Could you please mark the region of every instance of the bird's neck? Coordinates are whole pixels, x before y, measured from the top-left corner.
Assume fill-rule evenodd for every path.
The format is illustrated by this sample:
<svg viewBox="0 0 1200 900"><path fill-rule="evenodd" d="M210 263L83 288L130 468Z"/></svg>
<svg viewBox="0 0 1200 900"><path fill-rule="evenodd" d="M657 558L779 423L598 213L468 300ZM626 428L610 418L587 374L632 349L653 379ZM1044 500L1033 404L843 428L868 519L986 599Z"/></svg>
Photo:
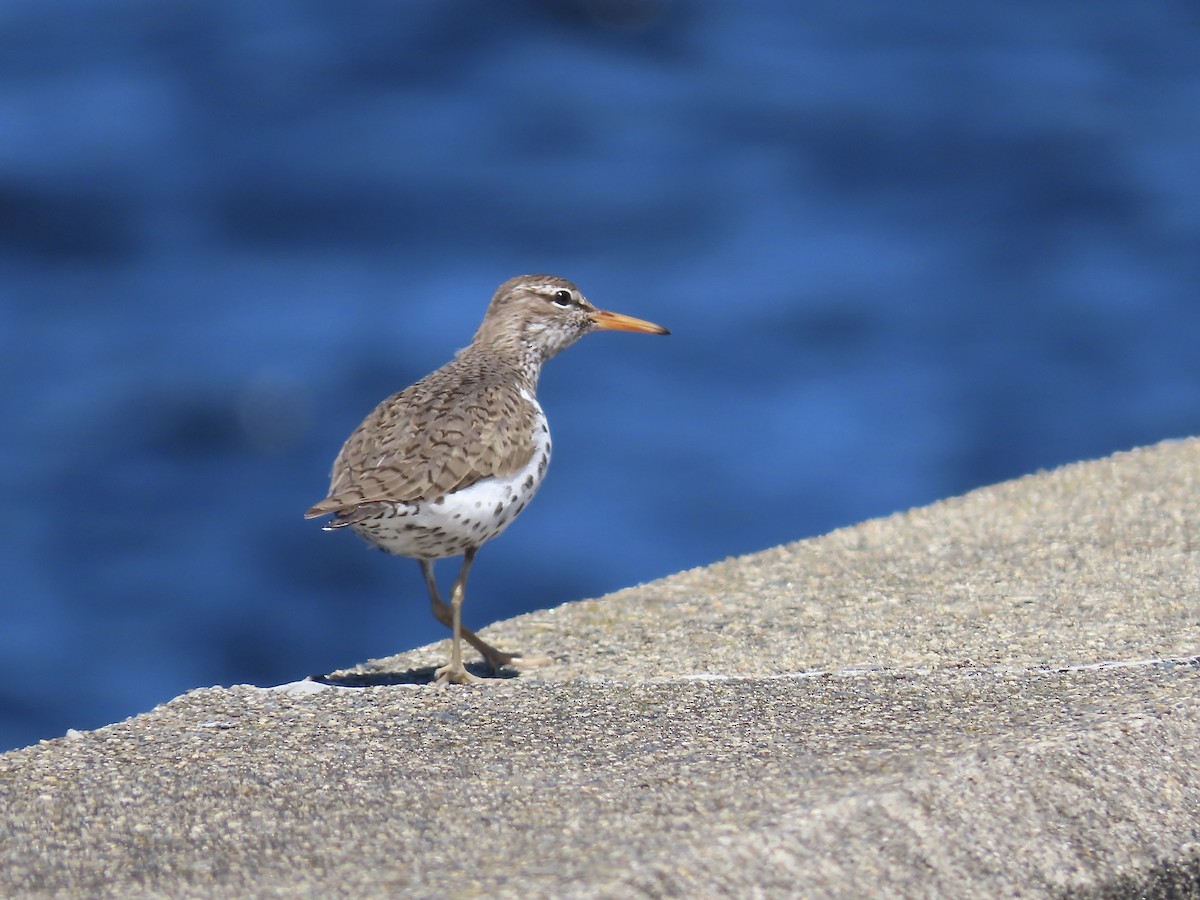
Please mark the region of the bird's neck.
<svg viewBox="0 0 1200 900"><path fill-rule="evenodd" d="M546 360L540 349L527 343L512 341L482 341L478 339L458 353L459 358L483 370L495 372L514 379L520 386L535 395L542 367Z"/></svg>

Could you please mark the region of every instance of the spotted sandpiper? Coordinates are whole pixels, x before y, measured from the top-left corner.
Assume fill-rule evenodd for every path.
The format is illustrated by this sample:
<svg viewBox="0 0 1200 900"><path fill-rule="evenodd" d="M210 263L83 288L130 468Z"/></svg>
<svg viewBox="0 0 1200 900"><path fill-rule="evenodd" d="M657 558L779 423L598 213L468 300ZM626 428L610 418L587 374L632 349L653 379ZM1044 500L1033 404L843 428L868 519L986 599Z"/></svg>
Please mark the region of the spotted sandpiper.
<svg viewBox="0 0 1200 900"><path fill-rule="evenodd" d="M452 630L451 659L435 671L436 682L468 683L479 679L462 665L461 638L477 648L492 674L505 664L535 664L546 660L498 651L462 625L461 612L469 569L480 546L500 534L525 507L542 482L550 459L551 441L546 417L535 396L543 363L589 332L602 329L659 334L669 333L665 328L643 320L595 308L570 281L550 275L524 275L505 282L498 288L472 341L454 359L415 384L381 402L351 434L333 463L328 497L307 510L306 519L333 514L325 530L349 528L369 543L394 555L418 560L430 595L434 617ZM434 561L460 555L464 557L447 605L441 597L434 574Z"/></svg>

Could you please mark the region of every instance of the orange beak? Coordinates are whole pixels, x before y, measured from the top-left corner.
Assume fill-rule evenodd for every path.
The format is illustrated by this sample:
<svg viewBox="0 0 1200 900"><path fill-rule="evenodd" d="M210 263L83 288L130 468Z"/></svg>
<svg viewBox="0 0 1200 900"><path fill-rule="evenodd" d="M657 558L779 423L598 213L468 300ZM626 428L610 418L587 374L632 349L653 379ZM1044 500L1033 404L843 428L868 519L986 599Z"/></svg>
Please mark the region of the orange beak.
<svg viewBox="0 0 1200 900"><path fill-rule="evenodd" d="M667 329L659 325L633 317L603 310L595 310L590 317L597 327L601 329L666 335L670 333Z"/></svg>

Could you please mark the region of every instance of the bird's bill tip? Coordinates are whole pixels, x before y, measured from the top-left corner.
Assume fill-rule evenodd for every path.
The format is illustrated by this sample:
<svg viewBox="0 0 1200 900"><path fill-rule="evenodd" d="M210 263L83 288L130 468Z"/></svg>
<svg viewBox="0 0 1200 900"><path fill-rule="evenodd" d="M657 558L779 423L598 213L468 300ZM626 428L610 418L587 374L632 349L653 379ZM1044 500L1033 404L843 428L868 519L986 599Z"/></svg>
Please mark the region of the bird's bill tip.
<svg viewBox="0 0 1200 900"><path fill-rule="evenodd" d="M654 323L622 314L597 309L591 316L592 320L597 327L601 329L666 335L670 333L668 329Z"/></svg>

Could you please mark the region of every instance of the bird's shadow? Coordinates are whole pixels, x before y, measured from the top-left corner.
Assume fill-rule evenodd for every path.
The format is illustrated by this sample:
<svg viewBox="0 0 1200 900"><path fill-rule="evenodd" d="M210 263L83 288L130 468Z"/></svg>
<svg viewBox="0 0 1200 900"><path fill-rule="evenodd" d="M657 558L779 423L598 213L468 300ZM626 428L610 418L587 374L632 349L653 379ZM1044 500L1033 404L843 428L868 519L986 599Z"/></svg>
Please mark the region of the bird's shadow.
<svg viewBox="0 0 1200 900"><path fill-rule="evenodd" d="M326 685L354 688L379 686L433 684L437 667L433 665L400 671L344 672L310 675L307 680ZM470 663L465 666L468 672L481 678L491 680L505 680L515 678L520 674L514 669L505 665L497 672L491 672L485 663Z"/></svg>

